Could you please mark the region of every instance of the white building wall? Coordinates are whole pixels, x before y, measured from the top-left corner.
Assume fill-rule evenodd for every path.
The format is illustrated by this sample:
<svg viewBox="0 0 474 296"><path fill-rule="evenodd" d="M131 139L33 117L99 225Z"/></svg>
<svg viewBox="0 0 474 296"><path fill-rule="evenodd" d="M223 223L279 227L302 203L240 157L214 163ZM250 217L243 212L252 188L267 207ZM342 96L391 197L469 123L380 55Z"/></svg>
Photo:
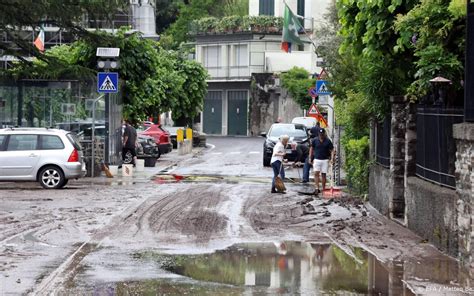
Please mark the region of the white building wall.
<svg viewBox="0 0 474 296"><path fill-rule="evenodd" d="M252 16L258 16L259 14L259 0L249 0L249 15Z"/></svg>

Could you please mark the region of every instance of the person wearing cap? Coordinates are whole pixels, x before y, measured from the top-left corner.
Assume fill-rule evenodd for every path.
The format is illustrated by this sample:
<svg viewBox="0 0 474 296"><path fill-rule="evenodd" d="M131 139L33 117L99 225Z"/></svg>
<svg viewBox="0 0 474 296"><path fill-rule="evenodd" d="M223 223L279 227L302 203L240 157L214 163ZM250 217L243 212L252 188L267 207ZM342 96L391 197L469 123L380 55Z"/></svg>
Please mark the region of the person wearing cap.
<svg viewBox="0 0 474 296"><path fill-rule="evenodd" d="M285 177L285 173L283 165L283 160L286 151L285 148L287 145L289 140L289 136L287 135L282 135L279 139L278 143L274 146L271 161L271 165L273 169L274 175L272 181L272 185L271 192L274 193L285 193L284 191L280 192L276 190L275 185L275 179L279 174L281 178L283 181Z"/></svg>
<svg viewBox="0 0 474 296"><path fill-rule="evenodd" d="M318 137L319 132L321 128L320 126L320 122L318 120L316 124L316 125L311 128L310 131L310 138L313 139Z"/></svg>
<svg viewBox="0 0 474 296"><path fill-rule="evenodd" d="M329 161L334 158L334 147L331 141L327 137L325 130L321 128L319 131L319 136L312 141L310 149L310 161L312 161L315 178L315 194L320 193L319 186L320 175L321 173L322 184L322 188L324 192L326 185L326 177L328 170L329 165Z"/></svg>

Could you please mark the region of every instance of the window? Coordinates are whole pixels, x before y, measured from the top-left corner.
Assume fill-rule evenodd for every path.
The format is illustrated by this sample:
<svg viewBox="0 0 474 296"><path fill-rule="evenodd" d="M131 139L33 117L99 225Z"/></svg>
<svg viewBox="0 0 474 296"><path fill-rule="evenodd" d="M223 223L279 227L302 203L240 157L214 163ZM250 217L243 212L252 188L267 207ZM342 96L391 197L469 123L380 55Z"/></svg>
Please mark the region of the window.
<svg viewBox="0 0 474 296"><path fill-rule="evenodd" d="M40 149L43 150L49 150L64 149L64 145L60 138L58 136L42 135L40 137Z"/></svg>
<svg viewBox="0 0 474 296"><path fill-rule="evenodd" d="M3 146L3 142L6 137L5 135L0 135L0 151L2 151Z"/></svg>
<svg viewBox="0 0 474 296"><path fill-rule="evenodd" d="M221 66L221 50L220 46L208 46L203 48L203 50L204 58L203 56L204 65L206 68L219 67Z"/></svg>
<svg viewBox="0 0 474 296"><path fill-rule="evenodd" d="M275 9L274 4L275 0L259 0L259 15L269 15L274 16L275 14Z"/></svg>
<svg viewBox="0 0 474 296"><path fill-rule="evenodd" d="M247 45L235 45L234 48L234 58L233 65L236 66L248 66L248 58Z"/></svg>
<svg viewBox="0 0 474 296"><path fill-rule="evenodd" d="M305 17L305 0L298 0L297 3L297 14L300 16Z"/></svg>
<svg viewBox="0 0 474 296"><path fill-rule="evenodd" d="M7 151L19 151L32 150L36 150L37 147L38 137L37 135L10 135L9 141L8 144Z"/></svg>

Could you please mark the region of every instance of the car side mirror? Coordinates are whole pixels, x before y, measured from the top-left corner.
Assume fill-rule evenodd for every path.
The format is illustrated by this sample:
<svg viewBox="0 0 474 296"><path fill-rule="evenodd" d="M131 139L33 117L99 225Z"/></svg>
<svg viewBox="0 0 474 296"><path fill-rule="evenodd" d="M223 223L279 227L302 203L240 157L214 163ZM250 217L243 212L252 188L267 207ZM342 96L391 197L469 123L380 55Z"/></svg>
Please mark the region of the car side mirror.
<svg viewBox="0 0 474 296"><path fill-rule="evenodd" d="M267 137L267 133L266 132L262 132L261 131L260 136L266 138Z"/></svg>

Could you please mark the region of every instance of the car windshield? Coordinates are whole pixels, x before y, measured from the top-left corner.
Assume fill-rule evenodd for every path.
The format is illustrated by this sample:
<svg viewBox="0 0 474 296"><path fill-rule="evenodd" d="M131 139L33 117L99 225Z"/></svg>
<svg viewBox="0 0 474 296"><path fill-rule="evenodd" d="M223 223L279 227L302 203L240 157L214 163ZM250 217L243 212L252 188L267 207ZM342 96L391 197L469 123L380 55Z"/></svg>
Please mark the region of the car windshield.
<svg viewBox="0 0 474 296"><path fill-rule="evenodd" d="M285 124L279 125L281 124L277 125L273 125L270 131L269 136L272 137L278 137L282 135L287 135L291 137L305 137L307 136L306 132L305 127L301 125Z"/></svg>

